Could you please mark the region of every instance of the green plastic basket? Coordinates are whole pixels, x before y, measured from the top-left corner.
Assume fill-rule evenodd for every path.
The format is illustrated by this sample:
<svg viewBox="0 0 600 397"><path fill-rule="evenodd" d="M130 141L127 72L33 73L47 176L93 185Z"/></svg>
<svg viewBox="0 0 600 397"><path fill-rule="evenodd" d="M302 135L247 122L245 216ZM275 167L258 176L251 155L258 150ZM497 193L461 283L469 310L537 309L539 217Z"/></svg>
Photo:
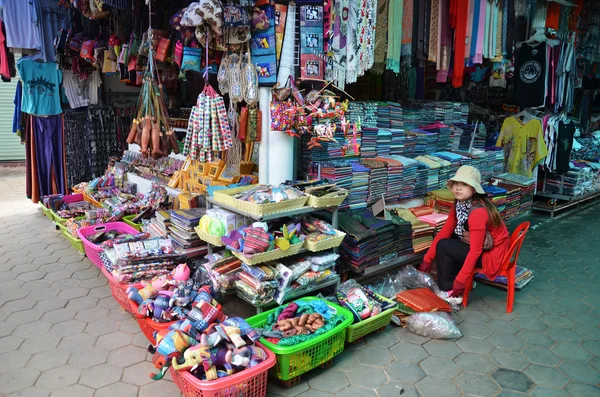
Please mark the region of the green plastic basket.
<svg viewBox="0 0 600 397"><path fill-rule="evenodd" d="M43 213L46 217L52 221L54 221L54 218L51 210L44 206L44 205L40 200L39 204L42 209Z"/></svg>
<svg viewBox="0 0 600 397"><path fill-rule="evenodd" d="M135 215L128 215L122 218L122 220L123 222L139 231L143 230L142 229L142 224L132 222L133 218L134 218L138 215L133 214Z"/></svg>
<svg viewBox="0 0 600 397"><path fill-rule="evenodd" d="M49 210L52 216L52 220L54 220L57 224L61 225L65 225L69 218L61 218L55 211L51 210ZM75 220L81 220L85 219L85 216L74 217Z"/></svg>
<svg viewBox="0 0 600 397"><path fill-rule="evenodd" d="M72 246L79 251L85 255L85 252L84 245L81 239L72 236L65 225L59 224L60 230L61 228L62 233Z"/></svg>
<svg viewBox="0 0 600 397"><path fill-rule="evenodd" d="M347 329L346 338L346 342L351 343L364 336L386 326L391 322L391 318L397 307L393 307L388 309L373 317L367 319L355 324L350 325ZM392 303L393 301L379 295L377 296L381 299Z"/></svg>
<svg viewBox="0 0 600 397"><path fill-rule="evenodd" d="M346 329L353 321L353 316L350 311L338 305L325 301L324 302L337 312L345 317L343 323L326 333L310 340L293 346L285 347L281 347L262 338L261 342L277 356L277 360L276 364L270 371L271 374L281 380L286 381L296 377L329 361L344 350L345 343ZM266 323L268 315L278 309L274 308L266 312L254 316L247 319L247 322L254 327L260 327ZM306 301L320 300L318 298L310 297L305 297L297 300Z"/></svg>

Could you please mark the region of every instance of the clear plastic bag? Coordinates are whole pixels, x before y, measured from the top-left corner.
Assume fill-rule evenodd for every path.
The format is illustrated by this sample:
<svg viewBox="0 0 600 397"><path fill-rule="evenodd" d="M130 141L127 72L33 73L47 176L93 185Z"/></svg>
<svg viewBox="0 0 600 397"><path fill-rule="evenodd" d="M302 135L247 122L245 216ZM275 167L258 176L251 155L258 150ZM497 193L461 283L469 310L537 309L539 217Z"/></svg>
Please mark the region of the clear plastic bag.
<svg viewBox="0 0 600 397"><path fill-rule="evenodd" d="M390 299L395 299L395 296L406 289L402 283L394 276L390 276L389 274L383 278L383 279L372 285L368 285L368 288L379 295L383 296Z"/></svg>
<svg viewBox="0 0 600 397"><path fill-rule="evenodd" d="M440 293L440 290L433 278L429 274L422 272L418 271L414 266L408 265L398 272L396 276L397 280L407 289L414 289L423 287L428 288L437 295Z"/></svg>
<svg viewBox="0 0 600 397"><path fill-rule="evenodd" d="M462 334L449 314L442 312L431 312L427 313L416 313L410 316L406 320L407 328L412 332L425 337L440 339L447 339L458 338L462 336Z"/></svg>

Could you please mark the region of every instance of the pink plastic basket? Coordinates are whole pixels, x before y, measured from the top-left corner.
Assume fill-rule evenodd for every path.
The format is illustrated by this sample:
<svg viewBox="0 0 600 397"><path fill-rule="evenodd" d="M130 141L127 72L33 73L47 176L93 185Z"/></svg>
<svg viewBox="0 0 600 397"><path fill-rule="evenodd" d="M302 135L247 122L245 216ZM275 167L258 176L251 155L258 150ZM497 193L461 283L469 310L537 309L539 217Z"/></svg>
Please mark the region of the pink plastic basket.
<svg viewBox="0 0 600 397"><path fill-rule="evenodd" d="M274 353L269 350L263 345L257 342L256 345L264 349L268 356L267 360L253 367L230 376L212 381L202 381L193 376L187 371L175 371L171 366L170 373L175 383L185 397L264 397L267 392L267 382L268 370L275 365L276 358Z"/></svg>
<svg viewBox="0 0 600 397"><path fill-rule="evenodd" d="M102 269L103 265L99 254L103 251L103 248L89 241L86 237L98 232L111 231L116 231L120 233L135 234L139 232L130 226L122 222L113 222L104 224L85 227L78 229L77 233L84 245L85 252L87 256L93 264Z"/></svg>
<svg viewBox="0 0 600 397"><path fill-rule="evenodd" d="M108 271L102 266L101 271L109 281L109 286L113 297L118 304L126 311L131 313L135 315L137 311L136 307L131 305L131 301L128 296L127 289L132 286L138 289L142 288L141 283L125 284L118 283Z"/></svg>

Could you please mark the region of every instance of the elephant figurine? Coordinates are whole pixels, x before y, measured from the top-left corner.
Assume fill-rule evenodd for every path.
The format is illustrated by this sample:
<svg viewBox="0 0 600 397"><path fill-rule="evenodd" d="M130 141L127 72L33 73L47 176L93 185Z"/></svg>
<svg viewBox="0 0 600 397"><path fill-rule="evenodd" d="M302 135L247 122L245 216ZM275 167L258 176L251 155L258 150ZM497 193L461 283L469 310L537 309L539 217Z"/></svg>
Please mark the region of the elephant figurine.
<svg viewBox="0 0 600 397"><path fill-rule="evenodd" d="M219 378L217 367L224 368L227 374L233 374L233 368L231 364L233 354L232 350L224 347L216 348L201 345L197 345L189 348L178 358L173 358L171 364L176 371L187 370L194 372L199 366L203 370L206 376L206 380L213 380Z"/></svg>
<svg viewBox="0 0 600 397"><path fill-rule="evenodd" d="M233 349L231 364L237 367L246 368L251 368L264 361L269 357L263 348L256 346L251 346L247 345L240 348Z"/></svg>
<svg viewBox="0 0 600 397"><path fill-rule="evenodd" d="M163 378L172 359L180 356L189 348L198 344L198 342L189 336L177 329L170 330L161 330L154 333L154 337L157 342L156 346L149 345L147 351L153 355L152 361L154 366L160 370L158 374L151 373L150 376L153 380L159 380Z"/></svg>

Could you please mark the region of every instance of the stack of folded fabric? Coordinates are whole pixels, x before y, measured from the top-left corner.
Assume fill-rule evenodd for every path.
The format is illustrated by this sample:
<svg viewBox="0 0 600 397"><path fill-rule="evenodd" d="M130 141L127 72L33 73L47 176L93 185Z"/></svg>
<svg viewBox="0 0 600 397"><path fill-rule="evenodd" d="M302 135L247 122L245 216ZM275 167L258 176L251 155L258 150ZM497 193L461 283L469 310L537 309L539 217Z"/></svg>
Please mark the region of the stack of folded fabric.
<svg viewBox="0 0 600 397"><path fill-rule="evenodd" d="M487 140L487 131L484 123L479 123L477 128L475 132L475 137L473 141L473 144L472 148L474 149L478 149L482 150L485 148Z"/></svg>
<svg viewBox="0 0 600 397"><path fill-rule="evenodd" d="M405 132L404 139L403 156L411 158L414 158L416 149L417 138L415 135L408 133L407 135Z"/></svg>
<svg viewBox="0 0 600 397"><path fill-rule="evenodd" d="M454 175L454 170L451 162L444 159L440 157L433 155L427 155L423 157L425 157L440 164L438 184L438 188L445 188L448 180Z"/></svg>
<svg viewBox="0 0 600 397"><path fill-rule="evenodd" d="M441 165L437 162L431 159L426 156L418 156L414 159L423 164L427 167L427 179L426 192L436 190L439 188L439 173Z"/></svg>
<svg viewBox="0 0 600 397"><path fill-rule="evenodd" d="M498 183L497 186L506 189L506 208L504 214L504 219L509 220L519 215L519 211L521 203L521 188L516 185L504 183Z"/></svg>
<svg viewBox="0 0 600 397"><path fill-rule="evenodd" d="M417 174L418 162L415 160L407 157L401 156L391 156L392 160L398 161L402 164L403 168L403 179L401 185L401 189L400 198L403 199L410 198L415 195L414 190L415 192Z"/></svg>
<svg viewBox="0 0 600 397"><path fill-rule="evenodd" d="M433 150L429 150L425 153L430 153L434 151L442 151L450 149L450 128L448 125L437 122L436 123L424 126L421 130L436 134L438 139L436 146Z"/></svg>
<svg viewBox="0 0 600 397"><path fill-rule="evenodd" d="M417 128L421 125L423 125L422 118L422 107L420 104L416 104L412 103L414 104L407 105L402 108L403 119L404 129L405 131L409 131Z"/></svg>
<svg viewBox="0 0 600 397"><path fill-rule="evenodd" d="M403 129L404 127L403 116L403 112L402 108L400 104L395 102L389 102L390 124L390 128L398 128Z"/></svg>
<svg viewBox="0 0 600 397"><path fill-rule="evenodd" d="M516 267L515 284L515 288L520 290L524 287L533 279L534 275L534 271L524 267L518 266ZM499 276L492 281L487 278L484 274L477 273L474 277L478 279L477 280L490 285L505 289L507 289L508 282L507 278L503 276Z"/></svg>
<svg viewBox="0 0 600 397"><path fill-rule="evenodd" d="M377 127L382 128L389 128L390 126L390 107L388 103L386 102L380 102L377 108Z"/></svg>
<svg viewBox="0 0 600 397"><path fill-rule="evenodd" d="M377 139L379 130L376 128L368 128L363 126L361 133L361 157L366 158L371 158L376 157L377 151Z"/></svg>
<svg viewBox="0 0 600 397"><path fill-rule="evenodd" d="M437 157L450 162L450 168L449 172L452 178L455 174L458 169L462 165L461 161L463 156L452 152L446 151L437 152L433 153L433 156ZM444 184L441 188L445 188Z"/></svg>
<svg viewBox="0 0 600 397"><path fill-rule="evenodd" d="M399 256L415 252L414 251L413 246L413 237L412 227L411 223L397 216L393 216L391 220L395 226L396 232L396 239L395 243L396 253Z"/></svg>
<svg viewBox="0 0 600 397"><path fill-rule="evenodd" d="M420 217L425 215L429 215L434 213L433 208L429 206L425 205L422 205L418 206L409 208L410 212L412 212L416 217Z"/></svg>
<svg viewBox="0 0 600 397"><path fill-rule="evenodd" d="M400 128L391 128L390 131L392 135L391 138L390 151L390 155L402 155L404 149L404 145L405 139L404 130Z"/></svg>
<svg viewBox="0 0 600 397"><path fill-rule="evenodd" d="M433 206L435 212L442 214L449 214L454 204L455 199L453 194L450 190L446 189L441 189L430 192L428 192L424 200L424 203L429 206Z"/></svg>
<svg viewBox="0 0 600 397"><path fill-rule="evenodd" d="M327 179L341 188L351 191L352 187L352 163L348 161L339 160L332 162L326 162L321 164L321 178ZM349 198L348 196L340 206L340 209L348 208L349 204Z"/></svg>
<svg viewBox="0 0 600 397"><path fill-rule="evenodd" d="M434 227L434 237L441 230L447 220L448 216L447 214L443 214L431 213L432 214L417 216L419 220L433 227Z"/></svg>
<svg viewBox="0 0 600 397"><path fill-rule="evenodd" d="M327 143L327 152L330 159L338 158L342 158L344 156L343 151L343 147L345 142L345 138L344 133L339 124L334 133L334 139L325 143ZM334 120L329 120L332 122Z"/></svg>
<svg viewBox="0 0 600 397"><path fill-rule="evenodd" d="M387 172L388 172L385 196L386 202L394 202L398 200L400 195L402 191L403 177L403 164L399 161L392 158L384 157L377 157L376 160L382 161L387 164Z"/></svg>
<svg viewBox="0 0 600 397"><path fill-rule="evenodd" d="M367 205L367 200L369 193L369 180L370 168L366 167L358 162L352 162L352 185L348 199L349 207L350 209L365 208Z"/></svg>
<svg viewBox="0 0 600 397"><path fill-rule="evenodd" d="M411 223L412 229L412 240L414 253L417 253L429 249L433 241L433 235L435 228L426 223L419 220L410 210L403 208L394 208L390 211L391 217L397 216Z"/></svg>
<svg viewBox="0 0 600 397"><path fill-rule="evenodd" d="M417 169L415 186L414 193L415 196L422 196L427 193L427 189L429 172L429 166L421 161L417 161Z"/></svg>
<svg viewBox="0 0 600 397"><path fill-rule="evenodd" d="M370 169L369 177L368 192L367 202L370 204L374 203L382 198L386 191L387 177L387 168L385 162L372 159L362 159L361 164Z"/></svg>
<svg viewBox="0 0 600 397"><path fill-rule="evenodd" d="M169 236L173 242L174 248L179 252L189 258L196 258L205 255L207 250L207 246L205 242L200 239L194 229L199 224L200 218L205 215L206 211L204 208L192 208L194 209L176 210L171 212L171 216L169 230Z"/></svg>
<svg viewBox="0 0 600 397"><path fill-rule="evenodd" d="M389 128L380 128L378 132L377 139L376 148L377 152L377 156L384 157L388 157L391 153L391 149L392 133Z"/></svg>
<svg viewBox="0 0 600 397"><path fill-rule="evenodd" d="M419 156L435 151L437 143L437 134L433 133L430 133L420 129L415 129L410 131L407 135L412 135L416 138L415 149L415 156Z"/></svg>
<svg viewBox="0 0 600 397"><path fill-rule="evenodd" d="M243 296L246 300L255 305L263 305L274 300L274 296L279 286L278 278L279 274L276 264L267 264L250 266L245 263L241 265L243 271L238 273L239 280L235 281L238 295Z"/></svg>
<svg viewBox="0 0 600 397"><path fill-rule="evenodd" d="M455 127L459 127L462 131L460 139L460 143L458 149L462 151L467 151L470 149L472 140L475 133L475 125L471 124L466 124L460 123L455 125ZM455 149L457 148L452 148Z"/></svg>
<svg viewBox="0 0 600 397"><path fill-rule="evenodd" d="M371 101L363 102L364 116L362 120L362 125L364 129L364 127L371 128L377 128L377 117L378 107L381 102Z"/></svg>
<svg viewBox="0 0 600 397"><path fill-rule="evenodd" d="M519 215L527 213L531 210L533 204L533 200L535 191L535 185L533 184L522 187L521 194L521 201L519 211Z"/></svg>
<svg viewBox="0 0 600 397"><path fill-rule="evenodd" d="M462 136L464 132L462 128L456 124L452 124L450 127L452 132L451 133L452 138L451 143L450 149L448 150L455 151L460 149L460 144L462 140Z"/></svg>
<svg viewBox="0 0 600 397"><path fill-rule="evenodd" d="M450 124L454 122L454 104L450 102L435 102L435 120L439 121L445 124Z"/></svg>
<svg viewBox="0 0 600 397"><path fill-rule="evenodd" d="M361 273L367 268L379 263L378 250L378 240L376 231L364 224L362 214L370 211L366 210L353 210L345 212L339 214L339 228L347 234L340 247L340 256L341 264L351 269L357 273Z"/></svg>
<svg viewBox="0 0 600 397"><path fill-rule="evenodd" d="M504 214L506 209L507 190L501 187L492 185L488 185L483 189L485 190L489 200L493 203L498 210L502 218L504 218Z"/></svg>
<svg viewBox="0 0 600 397"><path fill-rule="evenodd" d="M468 122L469 110L469 104L467 103L455 103L454 106L454 122L457 123L466 123Z"/></svg>

